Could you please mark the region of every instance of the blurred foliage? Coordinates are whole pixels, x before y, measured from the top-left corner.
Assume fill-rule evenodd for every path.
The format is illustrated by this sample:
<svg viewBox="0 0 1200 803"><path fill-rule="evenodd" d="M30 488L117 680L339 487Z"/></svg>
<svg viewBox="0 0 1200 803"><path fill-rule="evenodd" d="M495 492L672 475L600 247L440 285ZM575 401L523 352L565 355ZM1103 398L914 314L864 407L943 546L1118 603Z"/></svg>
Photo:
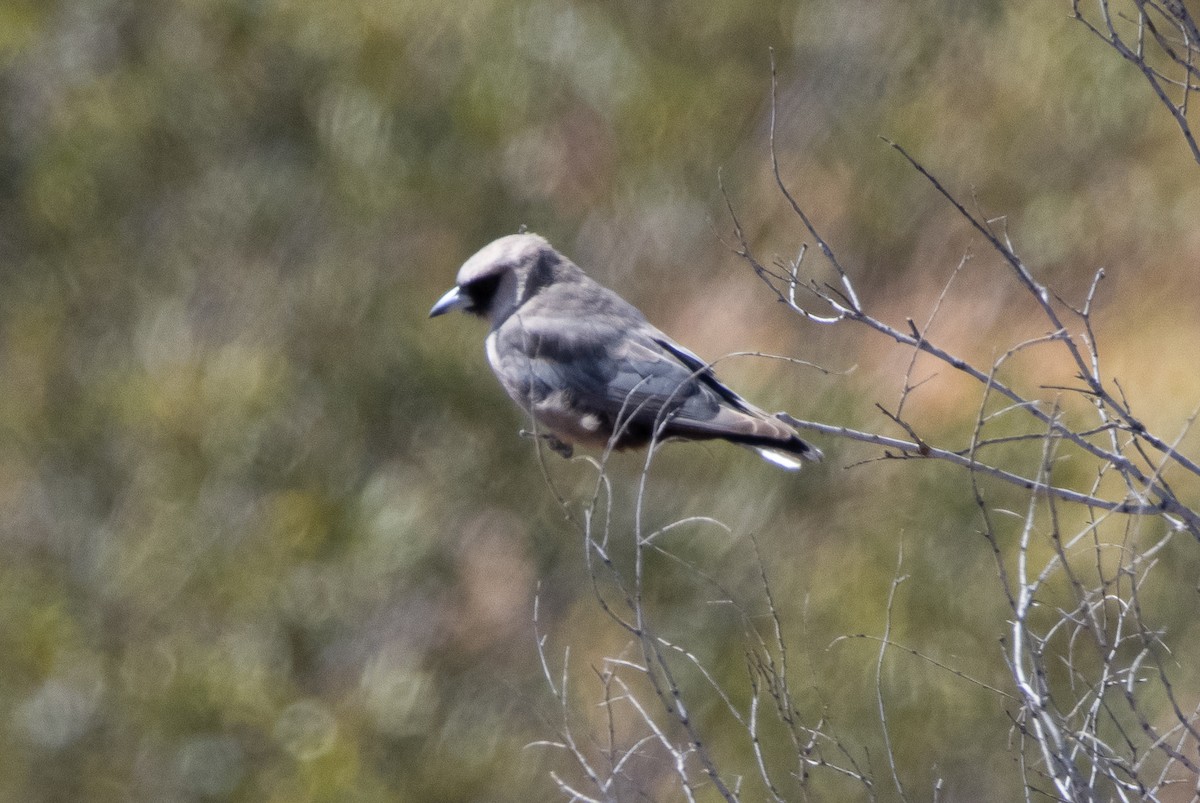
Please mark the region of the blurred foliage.
<svg viewBox="0 0 1200 803"><path fill-rule="evenodd" d="M1195 342L1200 255L1200 181L1164 115L1130 69L1068 21L1066 2L713 2L490 0L472 3L284 0L47 0L0 5L0 798L12 800L547 800L564 755L532 746L561 727L534 649L531 601L537 592L551 656L570 644L583 717L595 699L587 668L623 646L591 598L579 537L550 493L518 417L482 363L482 329L470 319L424 319L463 259L490 239L527 223L707 357L747 348L796 354L838 370L830 376L751 359L725 362L722 372L761 402L824 421L882 425L870 401L893 402L908 354L787 317L718 239L729 228L716 174L764 252L793 253L800 230L768 178L769 47L781 73L778 144L785 174L876 305L921 319L972 240L939 200L876 136L895 138L1008 227L1031 261L1062 293L1076 298L1098 264L1110 265L1101 347L1147 421L1175 433L1200 397L1200 381L1186 353L1152 347L1162 337ZM879 756L873 644L831 641L844 634L880 631L901 542L908 575L890 612L896 637L993 686L1006 683L996 644L1006 609L964 480L933 466L856 463L873 451L824 442L830 460L796 478L725 446L666 448L649 483L648 527L693 514L720 517L734 532L681 528L670 544L751 600L762 589L746 536L757 535L812 711L829 709L847 741ZM947 800L1015 795L1003 700L916 659L891 661L883 681L905 782L923 798L939 777ZM938 332L973 358L1038 328L988 254L967 267ZM737 687L745 676L737 622L705 607L711 588L656 562L654 606L664 626ZM949 381L924 390L930 427L967 427L975 410ZM614 544L628 546L639 457L615 460ZM553 458L547 467L570 500L587 496L589 477ZM641 789L664 800L670 784L647 765ZM1195 544L1171 569L1194 579ZM735 735L714 723L713 741L742 752ZM1165 624L1195 630L1194 604Z"/></svg>

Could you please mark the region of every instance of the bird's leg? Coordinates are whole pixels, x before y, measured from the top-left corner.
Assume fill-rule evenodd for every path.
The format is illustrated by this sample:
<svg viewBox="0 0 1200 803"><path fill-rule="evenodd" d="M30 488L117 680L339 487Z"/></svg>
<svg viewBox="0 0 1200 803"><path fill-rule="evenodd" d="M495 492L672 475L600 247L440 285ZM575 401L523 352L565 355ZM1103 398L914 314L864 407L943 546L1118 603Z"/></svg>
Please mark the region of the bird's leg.
<svg viewBox="0 0 1200 803"><path fill-rule="evenodd" d="M573 454L573 447L550 433L537 432L521 429L518 436L529 438L539 438L543 440L550 449L564 458L570 458Z"/></svg>

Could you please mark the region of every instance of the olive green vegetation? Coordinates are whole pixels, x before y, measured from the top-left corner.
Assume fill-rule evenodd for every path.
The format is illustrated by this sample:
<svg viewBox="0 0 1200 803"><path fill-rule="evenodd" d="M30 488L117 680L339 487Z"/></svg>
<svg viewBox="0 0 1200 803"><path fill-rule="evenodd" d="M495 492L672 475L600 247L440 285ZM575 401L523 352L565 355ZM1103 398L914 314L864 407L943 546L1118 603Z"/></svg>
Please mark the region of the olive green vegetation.
<svg viewBox="0 0 1200 803"><path fill-rule="evenodd" d="M770 47L779 67L778 155L789 181L884 319L924 318L963 252L974 252L941 329L966 356L986 359L1043 328L997 263L878 135L898 141L1008 228L1040 274L1076 299L1099 264L1110 266L1100 318L1111 364L1148 421L1173 437L1200 398L1194 365L1155 345L1165 334L1195 342L1197 274L1200 173L1136 72L1068 19L1064 3L852 2L406 2L49 0L0 6L0 799L17 800L532 800L558 795L549 773L580 777L556 741L564 724L537 657L532 600L555 674L569 646L573 725L591 750L604 735L598 674L605 656L641 658L592 597L579 531L564 515L512 408L483 364L481 324L459 316L428 321L425 314L471 251L527 223L706 357L755 348L818 361L835 374L747 359L726 361L721 372L764 406L827 422L892 431L871 403L895 404L909 355L858 330L815 326L788 315L719 239L731 233L717 174L761 253L793 255L804 237L769 175ZM748 697L742 619L710 600L727 593L763 614L755 536L792 652L793 683L805 722L828 721L866 771L887 781L875 695L877 643L837 637L882 632L892 578L906 574L890 609L892 636L995 688L1010 688L999 645L1008 611L966 478L934 464L857 463L879 451L821 439L828 461L791 476L729 446L667 446L652 468L643 515L648 530L690 515L718 517L732 532L698 521L658 541L712 576L726 591L660 555L647 563L648 603L663 631L693 651L742 705ZM889 657L880 676L900 779L916 798L1013 799L1022 788L1003 697L905 653ZM761 796L748 743L697 676L680 680L723 770L746 776L747 800ZM913 420L940 432L968 432L978 398L950 382L928 387ZM612 552L621 567L632 561L633 508L641 457L614 460ZM624 792L675 800L670 768L647 747ZM589 468L547 455L546 471L577 514L593 483ZM817 800L862 792L834 773L812 776ZM1194 591L1166 623L1178 631L1196 623ZM1186 580L1198 545L1181 543L1170 569ZM790 741L773 731L767 758L788 769Z"/></svg>

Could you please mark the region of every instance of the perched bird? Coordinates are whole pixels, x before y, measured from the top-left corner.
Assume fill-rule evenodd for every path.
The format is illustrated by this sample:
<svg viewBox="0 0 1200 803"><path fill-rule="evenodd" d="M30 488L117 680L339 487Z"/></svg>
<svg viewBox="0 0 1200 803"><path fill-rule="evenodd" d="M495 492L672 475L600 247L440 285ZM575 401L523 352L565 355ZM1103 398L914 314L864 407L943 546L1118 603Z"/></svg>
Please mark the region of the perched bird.
<svg viewBox="0 0 1200 803"><path fill-rule="evenodd" d="M612 291L600 285L538 235L524 232L494 240L466 261L458 272L456 285L432 306L430 318L458 309L488 319L491 328L485 343L488 362L509 396L535 419L539 435L566 457L576 444L622 449L647 445L652 439L725 440L756 450L764 459L788 469L799 469L802 460L820 460L821 452L800 438L792 427L749 403L718 380L708 364L649 323L641 312Z"/></svg>

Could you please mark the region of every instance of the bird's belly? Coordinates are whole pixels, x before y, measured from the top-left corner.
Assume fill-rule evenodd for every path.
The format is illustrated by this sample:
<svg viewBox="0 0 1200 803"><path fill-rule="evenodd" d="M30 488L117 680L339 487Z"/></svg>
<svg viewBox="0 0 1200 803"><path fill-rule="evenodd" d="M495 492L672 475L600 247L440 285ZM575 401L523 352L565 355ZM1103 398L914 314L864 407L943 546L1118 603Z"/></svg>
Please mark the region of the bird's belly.
<svg viewBox="0 0 1200 803"><path fill-rule="evenodd" d="M551 394L535 403L528 409L538 424L566 443L601 447L607 445L612 433L609 425L596 414L579 410L572 405L566 393L559 391Z"/></svg>

